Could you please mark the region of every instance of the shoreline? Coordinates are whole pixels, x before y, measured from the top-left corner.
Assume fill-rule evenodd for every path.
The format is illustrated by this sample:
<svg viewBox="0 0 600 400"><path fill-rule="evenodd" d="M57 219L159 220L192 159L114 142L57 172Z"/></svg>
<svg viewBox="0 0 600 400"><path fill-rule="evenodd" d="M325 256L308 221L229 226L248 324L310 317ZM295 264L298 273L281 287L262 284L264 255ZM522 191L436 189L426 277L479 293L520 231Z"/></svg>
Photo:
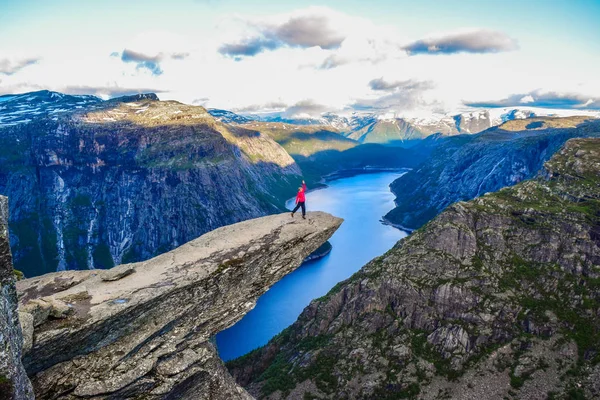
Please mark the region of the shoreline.
<svg viewBox="0 0 600 400"><path fill-rule="evenodd" d="M388 167L390 168L382 167L373 167L368 166L360 168L353 168L335 171L326 175L324 175L319 183L326 184L326 182L330 182L335 180L354 176L362 174L366 174L384 172L407 172L411 170L411 168L397 167Z"/></svg>
<svg viewBox="0 0 600 400"><path fill-rule="evenodd" d="M409 234L409 235L417 229L413 229L405 227L399 224L396 224L390 221L384 217L383 216L380 220L380 222L384 225L388 225L405 232Z"/></svg>

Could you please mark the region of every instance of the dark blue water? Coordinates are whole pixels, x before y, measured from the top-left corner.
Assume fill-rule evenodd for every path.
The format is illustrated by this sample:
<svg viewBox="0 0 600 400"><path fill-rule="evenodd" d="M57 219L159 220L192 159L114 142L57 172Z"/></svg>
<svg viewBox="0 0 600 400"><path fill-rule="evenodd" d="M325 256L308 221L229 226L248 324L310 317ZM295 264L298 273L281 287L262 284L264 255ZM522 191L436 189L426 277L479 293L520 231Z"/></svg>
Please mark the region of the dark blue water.
<svg viewBox="0 0 600 400"><path fill-rule="evenodd" d="M233 359L267 343L271 338L293 323L312 299L323 296L337 283L349 277L370 260L386 252L400 239L406 236L404 232L380 222L381 217L394 207L394 197L389 188L389 184L402 174L395 172L384 172L359 175L328 182L329 187L308 193L306 202L308 211L317 210L328 212L345 220L330 240L333 247L331 253L323 258L303 265L277 283L258 300L256 307L234 326L220 333L216 337L219 353L224 360ZM288 207L294 204L288 203Z"/></svg>

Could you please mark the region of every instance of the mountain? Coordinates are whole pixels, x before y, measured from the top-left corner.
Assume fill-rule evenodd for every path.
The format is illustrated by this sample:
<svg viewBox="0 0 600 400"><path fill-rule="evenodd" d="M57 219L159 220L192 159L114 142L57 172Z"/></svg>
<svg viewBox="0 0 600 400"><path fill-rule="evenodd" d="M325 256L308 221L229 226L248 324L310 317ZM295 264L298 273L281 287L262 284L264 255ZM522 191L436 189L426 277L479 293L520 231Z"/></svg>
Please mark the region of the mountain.
<svg viewBox="0 0 600 400"><path fill-rule="evenodd" d="M49 118L56 121L62 114L71 112L77 109L90 109L104 102L98 97L86 95L78 96L73 96L46 90L15 95L6 95L0 96L0 127L12 126L30 122L35 119L39 119L43 117Z"/></svg>
<svg viewBox="0 0 600 400"><path fill-rule="evenodd" d="M230 111L218 109L211 108L206 111L216 119L224 123L229 124L234 123L238 124L242 124L247 123L253 121L252 119L245 117Z"/></svg>
<svg viewBox="0 0 600 400"><path fill-rule="evenodd" d="M600 120L590 119L583 117L570 117L566 118L533 118L510 121L476 135L462 135L443 139L428 144L436 146L425 162L392 183L391 188L396 196L396 207L386 215L386 219L395 224L411 229L418 228L435 216L451 203L462 200L469 200L484 194L519 182L532 177L540 170L544 162L550 158L568 139L579 137L600 136Z"/></svg>
<svg viewBox="0 0 600 400"><path fill-rule="evenodd" d="M306 116L297 118L287 117L281 113L261 115L251 115L247 117L223 110L208 110L212 115L223 122L243 124L248 123L258 123L283 124L306 127L315 127L337 133L360 143L371 143L410 147L426 137L437 133L447 136L468 133L478 133L490 127L511 119L524 118L535 115L531 112L514 109L497 115L492 116L488 110L481 110L453 115L433 115L427 118L414 118L398 117L388 114L362 113L354 113L349 116L341 116L334 113L324 113L317 117Z"/></svg>
<svg viewBox="0 0 600 400"><path fill-rule="evenodd" d="M69 96L51 92L38 92L15 96L4 96L0 106L4 123L0 125L0 193L9 195L12 212L10 216L11 238L15 267L29 276L66 269L109 268L118 264L146 259L175 247L220 226L281 211L285 200L293 194L301 176L300 169L282 147L266 135L240 127L227 126L217 121L201 107L188 106L174 101L159 101L154 94L139 95L106 101L87 96Z"/></svg>
<svg viewBox="0 0 600 400"><path fill-rule="evenodd" d="M343 221L323 212L309 212L306 219L291 219L288 213L259 218L220 228L175 249L145 262L118 266L108 271L63 271L17 282L20 302L19 307L25 340L23 363L33 383L37 399L123 399L127 398L211 400L250 399L249 395L237 385L224 367L210 338L243 317L254 305L259 296L286 274L297 268L308 255L328 239Z"/></svg>
<svg viewBox="0 0 600 400"><path fill-rule="evenodd" d="M302 116L289 116L284 113L276 112L277 113L255 114L248 114L246 117L254 121L273 123L280 123L305 126L316 125L324 127L342 132L347 130L353 119L330 112L323 113L318 116L310 116L306 115Z"/></svg>
<svg viewBox="0 0 600 400"><path fill-rule="evenodd" d="M350 132L347 136L364 143L373 143L392 144L404 146L410 146L433 134L441 134L445 136L478 133L498 123L498 121L492 118L487 110L476 111L449 116L433 116L429 118L397 118L385 116L374 119L370 123Z"/></svg>
<svg viewBox="0 0 600 400"><path fill-rule="evenodd" d="M244 121L224 113L215 113L209 110L213 115L220 114L216 117L229 124L232 128L239 127L256 131L271 138L281 145L293 158L300 167L309 186L317 186L322 184L323 178L331 174L344 170L390 169L398 168L413 167L423 160L423 155L419 152L396 148L391 148L376 144L362 144L352 139L344 137L335 129L329 126L317 125L297 125L280 122ZM243 122L234 122L236 119Z"/></svg>
<svg viewBox="0 0 600 400"><path fill-rule="evenodd" d="M400 117L390 113L361 113L355 112L347 116L338 115L334 113L324 113L319 116L288 117L283 113L277 113L248 116L253 120L265 122L281 122L296 125L318 125L326 129L337 132L360 143L373 143L406 147L411 147L433 134L441 134L445 136L450 136L462 134L475 134L508 121L518 119L524 119L533 117L556 116L568 117L578 115L583 115L594 118L600 117L600 113L577 110L563 110L532 108L496 108L492 109L483 109L452 114L433 114L425 118L409 117Z"/></svg>
<svg viewBox="0 0 600 400"><path fill-rule="evenodd" d="M296 155L307 157L323 151L331 150L344 151L359 145L356 141L344 137L337 132L329 128L319 125L295 125L277 122L269 122L254 121L244 124L244 128L255 130L271 138L281 145L292 157Z"/></svg>
<svg viewBox="0 0 600 400"><path fill-rule="evenodd" d="M536 178L468 202L455 203L413 234L403 239L384 255L370 262L349 279L338 284L325 296L312 302L295 323L269 342L266 346L227 364L235 379L257 398L384 399L418 398L423 399L554 399L600 398L600 254L600 139L575 139L567 142Z"/></svg>

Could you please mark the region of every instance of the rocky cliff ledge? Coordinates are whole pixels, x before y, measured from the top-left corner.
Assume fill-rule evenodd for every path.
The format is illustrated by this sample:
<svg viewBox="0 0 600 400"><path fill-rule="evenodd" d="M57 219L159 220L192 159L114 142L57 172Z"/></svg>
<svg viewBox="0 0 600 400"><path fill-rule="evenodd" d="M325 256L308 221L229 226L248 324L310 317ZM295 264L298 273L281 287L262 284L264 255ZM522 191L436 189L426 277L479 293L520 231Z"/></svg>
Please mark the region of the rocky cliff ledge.
<svg viewBox="0 0 600 400"><path fill-rule="evenodd" d="M22 348L23 341L17 311L17 296L8 236L8 199L0 195L0 400L16 399L14 400L34 399L31 385L21 362Z"/></svg>
<svg viewBox="0 0 600 400"><path fill-rule="evenodd" d="M217 229L176 249L144 262L122 265L106 271L70 271L54 273L19 282L17 286L21 311L32 316L24 322L25 350L23 362L33 384L37 399L122 398L169 399L242 399L250 397L242 388L238 387L223 365L210 338L218 332L232 325L251 309L258 298L274 283L301 264L302 260L327 240L343 221L322 212L308 213L306 220L292 218L286 213L243 222Z"/></svg>

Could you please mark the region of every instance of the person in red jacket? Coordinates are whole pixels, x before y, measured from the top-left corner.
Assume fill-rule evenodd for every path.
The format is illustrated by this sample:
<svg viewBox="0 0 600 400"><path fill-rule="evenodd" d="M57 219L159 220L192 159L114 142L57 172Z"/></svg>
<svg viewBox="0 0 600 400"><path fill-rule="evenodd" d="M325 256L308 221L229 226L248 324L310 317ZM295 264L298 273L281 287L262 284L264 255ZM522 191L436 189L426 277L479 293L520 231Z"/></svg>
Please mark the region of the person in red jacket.
<svg viewBox="0 0 600 400"><path fill-rule="evenodd" d="M306 210L305 205L305 199L306 185L304 180L302 181L302 185L303 186L299 187L298 192L296 198L296 205L291 214L293 218L295 213L299 208L302 208L302 218L305 219Z"/></svg>

